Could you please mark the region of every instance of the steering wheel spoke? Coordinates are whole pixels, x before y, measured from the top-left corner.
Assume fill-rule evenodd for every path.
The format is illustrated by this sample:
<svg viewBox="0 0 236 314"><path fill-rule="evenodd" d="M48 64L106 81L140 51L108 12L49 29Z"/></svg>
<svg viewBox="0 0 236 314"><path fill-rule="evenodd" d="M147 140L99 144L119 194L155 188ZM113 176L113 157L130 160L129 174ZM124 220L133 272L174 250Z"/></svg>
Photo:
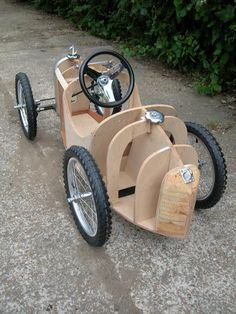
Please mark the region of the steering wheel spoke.
<svg viewBox="0 0 236 314"><path fill-rule="evenodd" d="M100 73L95 70L91 68L87 65L86 69L86 73L91 79L96 81L97 79L101 74L102 73Z"/></svg>
<svg viewBox="0 0 236 314"><path fill-rule="evenodd" d="M104 77L102 76L99 78L98 77L98 82L99 86L102 90L103 91L102 95L103 93L104 102L115 102L115 99L112 87L113 80L111 80L108 76L107 82L106 80L106 84L103 84L99 82L99 79L102 78Z"/></svg>
<svg viewBox="0 0 236 314"><path fill-rule="evenodd" d="M109 78L113 80L114 79L121 73L124 68L123 64L121 63L119 63L115 65L110 69L106 72L103 74L107 74L105 75L109 76Z"/></svg>

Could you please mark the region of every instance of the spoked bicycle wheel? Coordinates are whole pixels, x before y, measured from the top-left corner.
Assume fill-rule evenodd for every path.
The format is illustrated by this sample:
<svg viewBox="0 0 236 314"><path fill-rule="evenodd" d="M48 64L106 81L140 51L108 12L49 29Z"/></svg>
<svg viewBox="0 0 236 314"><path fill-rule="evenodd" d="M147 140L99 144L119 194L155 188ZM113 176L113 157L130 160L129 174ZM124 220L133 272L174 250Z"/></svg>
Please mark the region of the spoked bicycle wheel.
<svg viewBox="0 0 236 314"><path fill-rule="evenodd" d="M219 201L223 194L225 190L227 182L227 174L226 165L223 153L218 143L212 134L204 127L202 125L190 122L185 122L187 128L188 134L188 138L189 144L193 146L196 150L198 155L198 165L200 172L200 179L196 203L196 208L209 208L215 205Z"/></svg>
<svg viewBox="0 0 236 314"><path fill-rule="evenodd" d="M74 220L82 236L90 245L97 246L102 246L109 238L111 231L111 211L106 189L106 188L96 164L90 153L85 148L76 146L73 146L65 152L64 163L64 181L67 198Z"/></svg>
<svg viewBox="0 0 236 314"><path fill-rule="evenodd" d="M15 78L15 83L16 99L17 105L14 107L18 109L21 124L23 131L25 135L29 140L33 140L35 138L37 130L37 113L35 104L31 87L29 80L26 74L24 73L18 73Z"/></svg>

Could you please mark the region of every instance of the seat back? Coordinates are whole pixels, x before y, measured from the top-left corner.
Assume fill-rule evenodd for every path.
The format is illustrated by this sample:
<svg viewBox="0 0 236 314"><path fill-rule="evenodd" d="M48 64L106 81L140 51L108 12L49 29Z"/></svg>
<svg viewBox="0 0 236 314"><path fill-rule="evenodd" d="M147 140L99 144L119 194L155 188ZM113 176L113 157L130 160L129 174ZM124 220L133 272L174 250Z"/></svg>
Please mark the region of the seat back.
<svg viewBox="0 0 236 314"><path fill-rule="evenodd" d="M80 95L72 96L77 93L81 90L80 84L78 79L74 79L69 85L67 89L65 91L65 95L68 100L69 105L69 109L71 113L71 115L76 115L76 114L81 112L82 111L89 110L90 104L90 103L87 97L82 93L78 94Z"/></svg>
<svg viewBox="0 0 236 314"><path fill-rule="evenodd" d="M106 163L107 153L108 147L112 139L116 133L127 125L136 121L140 119L143 110L141 106L140 108L135 108L121 112L109 117L101 122L98 127L95 131L91 144L90 150L97 163L100 170L103 176L105 176L106 168Z"/></svg>

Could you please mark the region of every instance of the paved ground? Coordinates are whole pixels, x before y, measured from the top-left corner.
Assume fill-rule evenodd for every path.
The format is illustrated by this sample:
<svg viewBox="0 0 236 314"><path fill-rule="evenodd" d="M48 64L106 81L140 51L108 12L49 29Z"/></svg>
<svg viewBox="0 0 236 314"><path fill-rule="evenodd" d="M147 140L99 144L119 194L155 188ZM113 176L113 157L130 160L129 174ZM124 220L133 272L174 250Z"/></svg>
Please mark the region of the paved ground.
<svg viewBox="0 0 236 314"><path fill-rule="evenodd" d="M235 117L232 110L220 103L221 97L210 98L198 95L188 86L188 82L181 76L158 65L153 66L148 62L131 60L139 84L143 102L148 103L158 102L172 104L181 111L184 119L200 122L217 129L214 133L225 151L228 168L228 188L223 198L217 206L208 210L195 212L190 235L184 240L176 240L154 235L133 226L114 214L112 236L106 247L99 249L90 248L82 239L74 225L66 203L62 181L62 161L64 149L59 134L59 121L55 113L47 112L40 114L38 121L38 137L34 143L27 141L21 131L17 113L12 109L15 101L14 90L14 74L20 71L27 72L32 82L35 98L53 95L52 66L64 54L71 43L75 43L80 49L82 56L96 46L108 46L112 44L90 36L86 33L74 30L64 21L56 17L48 16L13 2L0 0L0 143L1 147L0 170L1 175L0 188L1 195L0 214L0 313L141 313L236 313L235 296L235 249L235 214L236 202L235 187L236 183L235 170L236 146Z"/></svg>

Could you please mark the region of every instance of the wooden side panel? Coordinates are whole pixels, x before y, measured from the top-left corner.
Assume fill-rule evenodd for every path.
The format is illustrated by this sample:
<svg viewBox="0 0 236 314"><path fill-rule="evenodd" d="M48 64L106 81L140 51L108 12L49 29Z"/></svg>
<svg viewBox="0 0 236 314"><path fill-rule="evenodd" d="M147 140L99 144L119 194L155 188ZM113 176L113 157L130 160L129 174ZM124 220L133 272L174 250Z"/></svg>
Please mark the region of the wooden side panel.
<svg viewBox="0 0 236 314"><path fill-rule="evenodd" d="M84 114L80 114L73 116L72 117L72 122L76 129L78 134L83 138L89 136L95 129L98 125L98 122L92 117L87 113L82 113Z"/></svg>
<svg viewBox="0 0 236 314"><path fill-rule="evenodd" d="M63 76L66 80L69 79L73 78L74 80L77 76L78 78L78 69L77 69L73 66L63 71Z"/></svg>
<svg viewBox="0 0 236 314"><path fill-rule="evenodd" d="M123 154L128 144L136 137L149 131L150 125L147 121L143 121L141 120L128 125L118 132L114 137L110 143L108 150L107 157L106 174L106 178L107 188L111 203L115 203L118 199L119 180L118 180L120 172L121 162Z"/></svg>
<svg viewBox="0 0 236 314"><path fill-rule="evenodd" d="M57 79L56 75L54 75L54 89L55 93L56 107L57 114L60 116L62 100L62 96L61 87L59 81Z"/></svg>
<svg viewBox="0 0 236 314"><path fill-rule="evenodd" d="M184 145L174 145L174 147L179 155L184 165L185 164L193 164L197 166L198 166L198 156L196 151L194 147L186 144L182 144Z"/></svg>
<svg viewBox="0 0 236 314"><path fill-rule="evenodd" d="M159 192L162 181L164 176L169 168L169 163L171 156L171 147L166 147L159 150L148 157L143 163L138 174L136 183L135 200L135 223L140 224L144 220L155 217L156 213L156 208L159 196Z"/></svg>
<svg viewBox="0 0 236 314"><path fill-rule="evenodd" d="M63 87L57 77L55 72L54 81L55 95L56 105L56 109L57 113L60 117L60 130L64 146L66 146L66 142L65 127L64 116L63 103L62 98L63 100L63 95L65 86L63 84Z"/></svg>
<svg viewBox="0 0 236 314"><path fill-rule="evenodd" d="M92 135L92 133L87 134L83 134L79 133L79 127L75 125L78 121L74 120L78 116L72 116L70 111L68 102L66 97L65 96L65 92L63 96L64 97L63 102L64 102L63 111L64 118L65 132L65 138L64 142L65 148L68 148L73 145L77 145L82 146L88 149L89 151ZM97 123L92 117L91 118L87 113L83 115L86 116L86 120L89 116L89 119L93 119L97 125ZM93 124L93 128L97 127Z"/></svg>
<svg viewBox="0 0 236 314"><path fill-rule="evenodd" d="M142 105L138 90L137 84L135 84L134 89L129 99L128 103L128 107L129 109L132 108L141 107Z"/></svg>
<svg viewBox="0 0 236 314"><path fill-rule="evenodd" d="M172 147L171 154L169 162L169 170L176 167L183 166L183 163L178 153L175 148L176 147Z"/></svg>
<svg viewBox="0 0 236 314"><path fill-rule="evenodd" d="M82 93L74 97L74 100L72 97L73 94L81 90L81 88L78 79L73 79L75 80L71 82L65 90L65 96L69 105L69 107L71 114L80 111L88 110L90 106L90 103L87 97Z"/></svg>
<svg viewBox="0 0 236 314"><path fill-rule="evenodd" d="M101 122L96 130L92 140L91 147L91 152L95 159L103 176L107 175L106 174L106 162L108 147L114 135L118 132L124 127L140 119L141 114L142 112L142 108L137 108L127 111L118 113L106 119Z"/></svg>
<svg viewBox="0 0 236 314"><path fill-rule="evenodd" d="M184 122L178 118L173 116L165 116L165 119L163 124L161 124L161 125L163 129L164 130L168 132L173 135L174 140L174 144L187 144L187 130Z"/></svg>
<svg viewBox="0 0 236 314"><path fill-rule="evenodd" d="M151 130L148 134L144 134L138 137L133 140L129 155L125 169L129 174L132 178L136 179L140 168L145 159L155 152L163 148L168 147L173 147L171 142L160 125L155 125L151 124Z"/></svg>
<svg viewBox="0 0 236 314"><path fill-rule="evenodd" d="M64 91L68 86L67 82L65 81L59 69L57 68L55 71L54 83L55 89L55 95L57 107L57 112L60 116L61 120L61 128L62 136L64 136L64 124L63 113L62 106L63 108L63 103L62 98L63 100L63 95Z"/></svg>
<svg viewBox="0 0 236 314"><path fill-rule="evenodd" d="M62 73L71 67L74 67L75 63L75 60L70 60L67 58L65 58L59 61L59 65L57 66L61 73ZM76 63L80 63L80 58L79 60L78 59Z"/></svg>
<svg viewBox="0 0 236 314"><path fill-rule="evenodd" d="M113 209L123 217L127 220L133 223L134 223L134 195L130 195L119 199L119 202L118 202L113 205ZM152 232L154 229L153 227L153 229Z"/></svg>
<svg viewBox="0 0 236 314"><path fill-rule="evenodd" d="M156 228L157 232L163 235L171 237L184 238L188 232L190 225L192 217L193 210L195 205L196 197L197 190L199 181L199 172L198 168L194 165L187 165L193 172L194 178L194 182L186 184L183 180L180 171L182 167L178 167L171 170L166 174L162 182L160 192L159 200L157 206L156 224Z"/></svg>
<svg viewBox="0 0 236 314"><path fill-rule="evenodd" d="M68 87L68 85L62 74L58 68L55 70L55 74L57 78L64 90Z"/></svg>

